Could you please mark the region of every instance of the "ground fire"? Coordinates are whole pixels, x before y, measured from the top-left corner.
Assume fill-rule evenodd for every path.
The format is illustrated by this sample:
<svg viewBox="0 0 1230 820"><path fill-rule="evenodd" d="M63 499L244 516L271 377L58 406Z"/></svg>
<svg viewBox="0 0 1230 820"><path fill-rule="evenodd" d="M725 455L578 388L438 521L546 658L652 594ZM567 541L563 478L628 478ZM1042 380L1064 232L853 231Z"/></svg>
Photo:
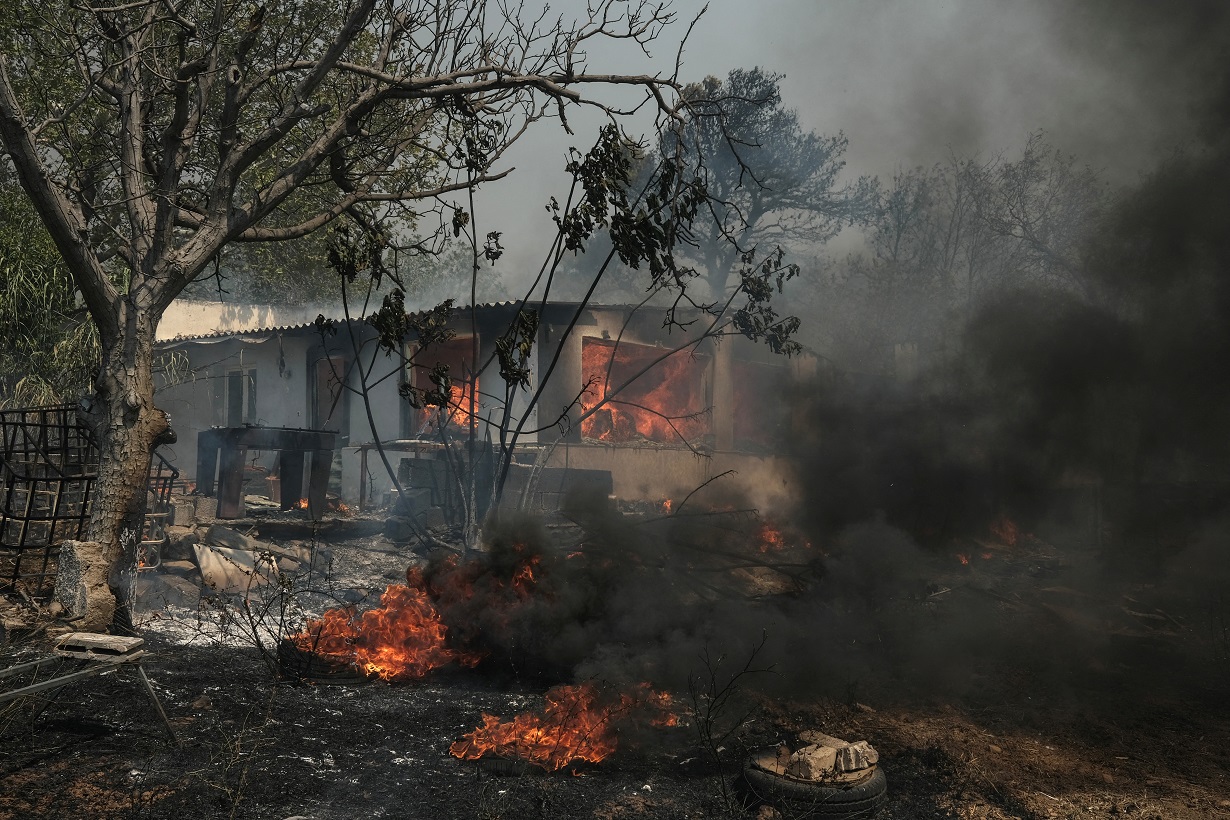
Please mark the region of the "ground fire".
<svg viewBox="0 0 1230 820"><path fill-rule="evenodd" d="M510 616L535 595L548 596L537 588L542 556L528 551L522 544L513 544L505 554L509 561L443 559L428 572L417 566L408 569L406 585L389 585L381 597L380 606L359 614L352 608L333 608L288 639L296 649L336 666L350 666L362 674L392 682L420 680L434 670L453 663L475 666L487 652L478 646L482 630L450 630L441 617L441 609L476 604L495 618L487 623L508 623L499 613ZM525 762L553 772L575 762L599 762L617 750L619 731L636 726L675 726L678 722L669 693L656 691L645 683L618 690L591 681L576 685L555 687L546 692L544 711L519 715L507 722L484 713L482 725L452 745L450 751L459 758L471 760L487 756Z"/></svg>
<svg viewBox="0 0 1230 820"><path fill-rule="evenodd" d="M326 501L327 508L332 512L345 516L350 516L353 512L350 506L339 499L329 497ZM310 508L310 502L308 498L302 497L295 503L294 509L306 511Z"/></svg>
<svg viewBox="0 0 1230 820"><path fill-rule="evenodd" d="M473 666L484 656L484 650L471 647L478 633L460 630L451 635L439 609L480 598L484 608L493 611L509 610L531 597L536 581L535 572L542 558L537 554L519 553L515 544L512 551L519 557L511 566L495 568L483 561L460 562L451 557L441 561L428 578L418 565L408 568L406 585L389 585L381 597L380 606L359 614L352 606L327 610L320 619L309 621L304 630L288 638L295 648L336 666L352 666L361 673L393 682L421 679L435 669L453 663Z"/></svg>
<svg viewBox="0 0 1230 820"><path fill-rule="evenodd" d="M453 650L447 644L447 629L441 622L439 613L422 586L389 585L381 597L381 606L358 615L352 607L327 610L319 620L310 621L304 631L289 637L296 648L333 664L353 666L362 673L394 682L421 679L434 669L455 662L470 663L477 658Z"/></svg>
<svg viewBox="0 0 1230 820"><path fill-rule="evenodd" d="M546 693L542 713L523 713L505 722L489 714L482 714L483 724L450 746L450 753L463 760L476 760L488 756L533 764L549 771L556 771L576 762L597 763L609 757L617 748L620 728L627 725L675 726L679 723L669 694L655 691L647 684L641 684L625 691L612 691L592 681L570 686L557 686Z"/></svg>
<svg viewBox="0 0 1230 820"><path fill-rule="evenodd" d="M1015 546L1020 535L1018 527L1014 521L1005 514L991 523L989 527L991 534L998 538L1001 543L1007 546Z"/></svg>

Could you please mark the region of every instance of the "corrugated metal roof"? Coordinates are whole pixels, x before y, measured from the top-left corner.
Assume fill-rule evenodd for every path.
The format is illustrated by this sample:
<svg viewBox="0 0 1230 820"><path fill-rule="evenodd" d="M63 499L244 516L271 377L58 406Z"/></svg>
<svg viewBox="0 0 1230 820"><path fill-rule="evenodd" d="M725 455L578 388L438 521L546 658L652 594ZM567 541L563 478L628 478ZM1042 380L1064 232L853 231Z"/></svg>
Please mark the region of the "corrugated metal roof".
<svg viewBox="0 0 1230 820"><path fill-rule="evenodd" d="M286 325L252 328L218 330L200 334L179 334L168 339L160 340L156 344L163 346L174 346L181 343L190 342L209 342L226 340L237 337L254 335L265 336L278 333L306 330L314 327L314 323L305 323L294 325Z"/></svg>
<svg viewBox="0 0 1230 820"><path fill-rule="evenodd" d="M303 331L315 328L315 321L295 324L261 326L249 328L214 330L206 333L190 334L178 334L170 338L159 340L158 344L164 346L174 346L187 342L206 342L224 340L237 337L258 335L266 338L271 334ZM477 310L515 307L521 300L504 300L495 302L479 303ZM589 303L586 307L621 310L632 309L635 305L614 305ZM547 304L552 307L565 308L575 308L580 306L581 302L571 301L552 301ZM429 312L430 308L410 312L409 315L421 315ZM468 305L454 306L454 309L460 311L470 310ZM352 321L363 322L363 317L351 317ZM334 321L343 321L342 317L332 317ZM537 305L537 301L530 304Z"/></svg>

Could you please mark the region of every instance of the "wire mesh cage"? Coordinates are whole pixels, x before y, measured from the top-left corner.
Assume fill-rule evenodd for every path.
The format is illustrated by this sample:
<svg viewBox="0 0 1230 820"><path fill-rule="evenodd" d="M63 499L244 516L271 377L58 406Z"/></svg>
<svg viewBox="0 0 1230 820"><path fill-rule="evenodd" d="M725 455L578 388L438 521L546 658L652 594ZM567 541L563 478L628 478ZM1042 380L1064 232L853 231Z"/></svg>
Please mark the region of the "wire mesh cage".
<svg viewBox="0 0 1230 820"><path fill-rule="evenodd" d="M83 537L90 512L92 493L98 473L99 451L89 431L78 422L75 406L63 405L0 411L0 590L20 590L33 597L48 596L54 585L59 543ZM179 473L156 452L151 466L145 525L137 557L145 565L156 565L161 546L166 538L165 524L170 507L170 490Z"/></svg>

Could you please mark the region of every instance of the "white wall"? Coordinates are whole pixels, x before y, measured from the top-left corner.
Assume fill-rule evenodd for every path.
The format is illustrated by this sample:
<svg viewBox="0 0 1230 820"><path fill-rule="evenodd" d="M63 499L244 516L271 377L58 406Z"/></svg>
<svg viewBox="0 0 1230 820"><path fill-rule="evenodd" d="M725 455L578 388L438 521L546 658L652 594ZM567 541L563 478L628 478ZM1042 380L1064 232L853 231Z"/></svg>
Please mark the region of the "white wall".
<svg viewBox="0 0 1230 820"><path fill-rule="evenodd" d="M155 397L156 404L171 415L172 426L178 436L178 443L163 448L163 452L185 478L196 480L196 443L198 432L226 424L224 386L227 372L235 368L253 368L256 373L256 413L249 423L296 428L311 427L308 394L307 350L312 340L302 334L269 334L241 339L236 337L185 342L172 346L169 351L186 356L194 373L187 381L157 389ZM249 453L249 460L271 469L274 464L274 453Z"/></svg>
<svg viewBox="0 0 1230 820"><path fill-rule="evenodd" d="M371 419L362 396L350 392L344 400L349 401L349 440L342 454L342 497L349 505L357 502L361 477L359 447L370 443L377 437L382 441L394 440L401 437L400 403L404 401L398 394L401 360L394 356L385 357L383 352L378 352L373 366L369 346L361 364L364 369L372 368L367 380L369 384L376 384L369 391ZM392 482L374 452L369 455L368 468L373 494L369 496L378 500L392 487ZM349 383L354 387L360 387L356 372ZM392 464L395 470L398 463L394 457Z"/></svg>

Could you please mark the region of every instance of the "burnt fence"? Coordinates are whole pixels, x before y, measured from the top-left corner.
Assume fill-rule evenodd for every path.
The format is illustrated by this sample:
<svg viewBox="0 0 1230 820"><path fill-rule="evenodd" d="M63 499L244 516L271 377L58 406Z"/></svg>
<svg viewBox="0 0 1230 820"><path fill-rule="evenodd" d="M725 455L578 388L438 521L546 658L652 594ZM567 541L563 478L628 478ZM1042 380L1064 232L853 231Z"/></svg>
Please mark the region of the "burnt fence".
<svg viewBox="0 0 1230 820"><path fill-rule="evenodd" d="M89 431L78 422L75 406L65 405L0 411L0 591L21 591L33 597L47 597L54 587L59 544L65 540L82 538L89 517L93 488L98 475L99 451ZM170 491L179 472L156 452L151 465L145 522L138 553L141 565L156 565L166 537L165 529L170 509Z"/></svg>

